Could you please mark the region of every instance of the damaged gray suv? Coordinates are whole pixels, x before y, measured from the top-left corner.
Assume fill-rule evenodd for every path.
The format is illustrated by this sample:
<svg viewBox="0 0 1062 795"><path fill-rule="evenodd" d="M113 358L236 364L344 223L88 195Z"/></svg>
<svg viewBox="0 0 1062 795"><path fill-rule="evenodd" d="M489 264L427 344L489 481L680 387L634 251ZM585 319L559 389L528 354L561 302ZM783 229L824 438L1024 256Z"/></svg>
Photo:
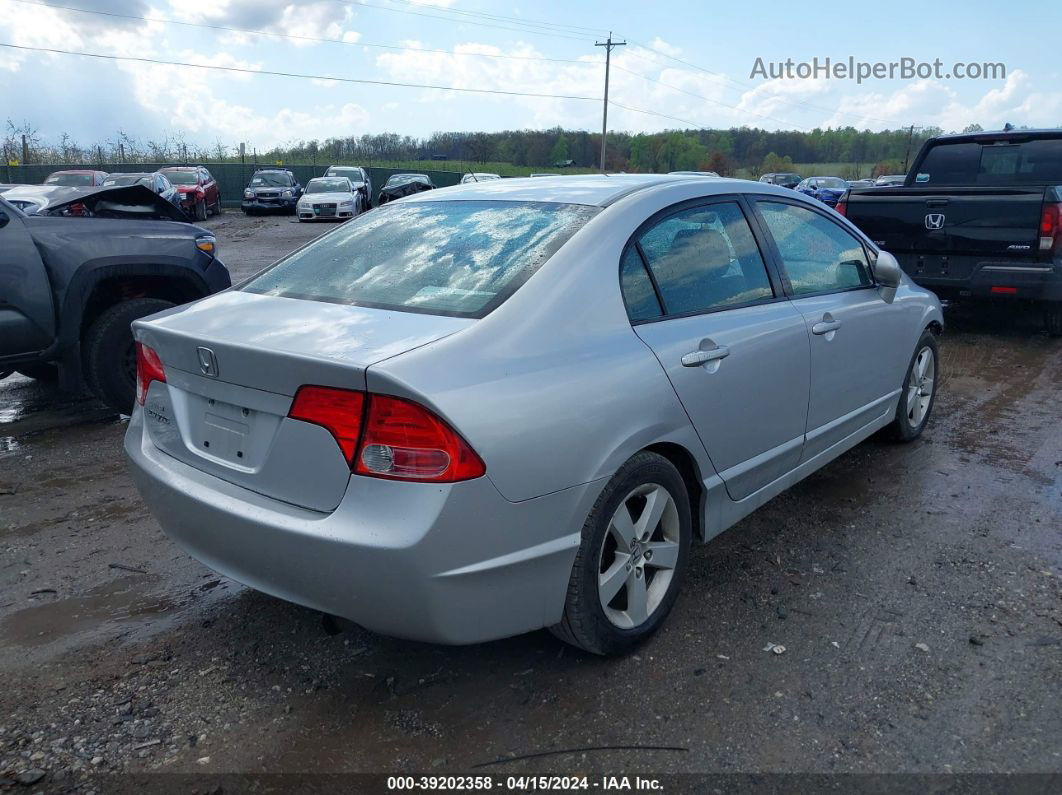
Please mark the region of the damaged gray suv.
<svg viewBox="0 0 1062 795"><path fill-rule="evenodd" d="M922 433L935 396L940 304L847 221L817 202L783 188L746 181L682 176L586 176L473 183L403 198L357 218L278 262L234 290L136 322L140 391L125 443L137 485L167 534L205 565L252 587L392 635L443 643L474 643L548 627L563 639L596 654L622 654L663 623L682 584L692 543L709 539L881 428L906 441Z"/></svg>

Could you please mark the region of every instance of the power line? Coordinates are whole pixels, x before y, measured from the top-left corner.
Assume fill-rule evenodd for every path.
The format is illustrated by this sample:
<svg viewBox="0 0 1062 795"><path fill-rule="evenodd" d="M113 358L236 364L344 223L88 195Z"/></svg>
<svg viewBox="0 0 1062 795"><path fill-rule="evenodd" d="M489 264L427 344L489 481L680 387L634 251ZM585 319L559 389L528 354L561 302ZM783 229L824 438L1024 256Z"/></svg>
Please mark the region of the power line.
<svg viewBox="0 0 1062 795"><path fill-rule="evenodd" d="M52 48L36 47L0 42L0 47L28 51L32 51L118 61L123 61L231 72L255 75L267 75L294 78L324 80L345 83L428 89L468 93L588 101L599 102L600 98L583 96L455 87L431 84L421 84L299 73L175 61L74 51Z"/></svg>
<svg viewBox="0 0 1062 795"><path fill-rule="evenodd" d="M484 57L500 59L553 62L586 65L597 65L592 62L571 59L549 58L537 56L522 56L486 53L474 53L458 52L442 49L420 48L328 38L248 29L204 23L196 23L157 17L149 17L61 5L33 0L8 0L20 4L121 19L161 23L171 25L247 35L267 36L277 38L318 43L337 44L347 46L376 48L400 51L434 53L465 57Z"/></svg>
<svg viewBox="0 0 1062 795"><path fill-rule="evenodd" d="M733 79L723 73L713 71L649 46L643 43L631 40L631 43L647 51L676 62L688 67L720 78L731 83L740 90L744 91L751 88L756 88L753 84ZM796 107L803 107L828 113L881 122L888 124L894 124L896 120L888 120L863 114L819 106L800 100L791 100L776 96L777 101ZM660 61L642 56L632 50L629 54L644 61L660 65Z"/></svg>
<svg viewBox="0 0 1062 795"><path fill-rule="evenodd" d="M585 42L587 37L581 36L568 35L558 32L549 32L521 27L504 26L497 24L467 20L460 20L465 24L510 31L527 33L561 39L565 39ZM405 9L392 8L385 6L374 5L360 0L332 0L334 2L350 6L355 6L390 12L417 16L454 23L459 21L449 17Z"/></svg>
<svg viewBox="0 0 1062 795"><path fill-rule="evenodd" d="M489 13L452 8L436 7L438 11L450 14L456 14L516 23L523 25L533 25L545 28L551 28L559 30L566 30L567 32L597 35L601 33L601 29L587 27L562 23L558 23ZM425 7L422 3L418 3L411 0L390 0L394 2L409 6Z"/></svg>
<svg viewBox="0 0 1062 795"><path fill-rule="evenodd" d="M615 64L614 68L649 82L655 83L667 88L737 112L755 116L799 129L804 130L800 126L793 123L753 111L745 110L679 87L671 85L655 78L647 76Z"/></svg>

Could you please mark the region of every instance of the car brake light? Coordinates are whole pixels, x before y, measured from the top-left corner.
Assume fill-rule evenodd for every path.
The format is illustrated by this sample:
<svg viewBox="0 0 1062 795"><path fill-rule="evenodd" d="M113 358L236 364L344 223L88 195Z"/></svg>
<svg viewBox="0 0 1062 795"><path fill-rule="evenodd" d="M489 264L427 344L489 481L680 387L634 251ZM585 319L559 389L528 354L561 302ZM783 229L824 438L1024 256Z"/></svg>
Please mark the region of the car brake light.
<svg viewBox="0 0 1062 795"><path fill-rule="evenodd" d="M1040 250L1050 250L1054 248L1062 248L1062 203L1046 203L1043 208L1040 227Z"/></svg>
<svg viewBox="0 0 1062 795"><path fill-rule="evenodd" d="M143 406L145 402L147 393L151 383L155 381L166 383L166 377L164 367L158 354L151 348L139 342L135 343L136 353L137 387L136 399L139 405Z"/></svg>
<svg viewBox="0 0 1062 795"><path fill-rule="evenodd" d="M288 414L290 418L300 420L322 426L331 433L340 447L348 464L352 464L361 428L365 394L357 391L317 386L301 386L297 392Z"/></svg>
<svg viewBox="0 0 1062 795"><path fill-rule="evenodd" d="M992 286L989 291L994 294L1008 294L1012 295L1018 293L1017 287L1001 286Z"/></svg>
<svg viewBox="0 0 1062 795"><path fill-rule="evenodd" d="M395 397L327 387L303 386L298 390L288 414L290 418L320 425L330 431L340 446L352 471L359 475L398 480L437 482L453 482L480 477L485 474L485 465L472 448L437 415L415 402Z"/></svg>
<svg viewBox="0 0 1062 795"><path fill-rule="evenodd" d="M453 482L482 476L486 470L483 462L465 441L438 417L427 409L413 402L388 396L371 395L370 402L355 472L359 474L405 480L425 480L437 482Z"/></svg>
<svg viewBox="0 0 1062 795"><path fill-rule="evenodd" d="M836 212L843 216L847 215L846 214L847 206L847 197L839 198L834 208Z"/></svg>

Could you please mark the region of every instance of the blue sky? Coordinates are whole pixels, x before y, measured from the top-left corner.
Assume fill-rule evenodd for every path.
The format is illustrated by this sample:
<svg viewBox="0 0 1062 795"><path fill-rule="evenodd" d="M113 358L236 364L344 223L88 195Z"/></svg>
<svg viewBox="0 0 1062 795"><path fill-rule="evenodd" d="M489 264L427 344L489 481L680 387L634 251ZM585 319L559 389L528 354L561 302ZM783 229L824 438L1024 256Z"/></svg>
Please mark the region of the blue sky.
<svg viewBox="0 0 1062 795"><path fill-rule="evenodd" d="M1057 31L1062 12L1049 4L966 2L960 7L922 2L875 4L764 2L493 2L473 0L42 0L49 3L148 18L150 22L53 9L15 0L0 0L0 42L36 47L358 79L597 98L603 83L603 51L592 43L610 29L631 43L615 51L610 98L620 105L609 109L610 130L653 131L667 128L755 126L778 130L850 125L871 130L915 124L958 130L974 122L990 129L1009 122L1037 126L1062 126L1062 72L1050 46L1030 46L1038 30ZM478 94L236 73L0 49L0 117L33 123L47 140L66 132L82 144L104 140L120 129L142 140L183 133L188 141L266 147L292 140L384 132L423 136L435 131L563 127L599 130L601 101ZM1002 62L1006 79L873 79L861 84L849 80L749 78L755 61L809 60L814 57L888 62L907 57L920 61ZM160 20L278 33L303 39L261 36L169 24ZM1013 21L1019 18L1029 34L1015 35ZM339 38L344 44L309 41Z"/></svg>

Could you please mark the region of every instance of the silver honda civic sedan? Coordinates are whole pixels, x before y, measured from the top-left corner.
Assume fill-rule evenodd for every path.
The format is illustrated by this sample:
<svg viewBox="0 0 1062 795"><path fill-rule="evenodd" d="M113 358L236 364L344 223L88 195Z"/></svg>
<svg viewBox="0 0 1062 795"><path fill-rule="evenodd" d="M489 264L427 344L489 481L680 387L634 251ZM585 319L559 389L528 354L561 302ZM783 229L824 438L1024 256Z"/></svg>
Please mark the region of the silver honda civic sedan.
<svg viewBox="0 0 1062 795"><path fill-rule="evenodd" d="M790 190L749 181L679 176L590 176L481 182L415 195L360 216L226 292L136 322L139 399L124 442L136 483L167 534L208 567L262 591L397 636L459 645L546 628L572 644L599 654L621 654L659 628L677 598L693 541L706 541L879 429L907 441L921 434L933 408L942 317L938 299L906 278L894 260L835 212Z"/></svg>

